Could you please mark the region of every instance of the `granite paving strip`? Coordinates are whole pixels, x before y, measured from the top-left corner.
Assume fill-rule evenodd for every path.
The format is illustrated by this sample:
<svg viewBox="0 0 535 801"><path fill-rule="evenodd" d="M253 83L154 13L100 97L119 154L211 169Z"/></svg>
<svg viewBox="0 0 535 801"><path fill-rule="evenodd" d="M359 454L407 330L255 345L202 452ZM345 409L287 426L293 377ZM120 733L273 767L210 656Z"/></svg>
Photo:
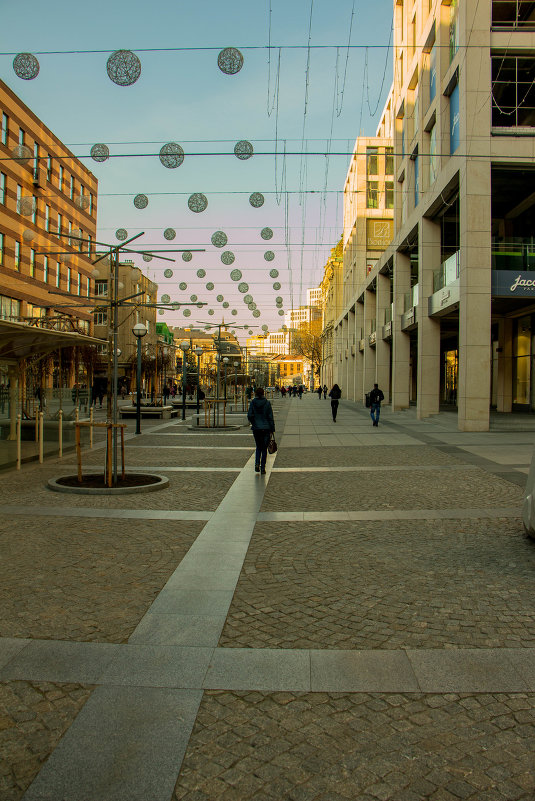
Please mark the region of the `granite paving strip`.
<svg viewBox="0 0 535 801"><path fill-rule="evenodd" d="M272 472L279 473L299 473L322 472L382 472L386 471L391 472L401 472L405 473L412 470L428 471L447 470L458 470L458 465L429 465L421 466L393 465L385 466L381 465L363 466L358 465L350 466L329 466L325 465L320 467L316 466L284 467L274 468ZM463 470L477 469L475 465L464 465Z"/></svg>
<svg viewBox="0 0 535 801"><path fill-rule="evenodd" d="M183 510L164 510L128 509L124 508L110 509L96 509L92 507L68 507L54 508L53 512L48 508L36 507L29 505L19 506L7 505L0 508L5 515L26 515L30 514L34 517L50 517L53 513L54 518L71 517L81 517L110 520L152 520L185 521L189 520L198 521L205 521L211 518L214 512Z"/></svg>

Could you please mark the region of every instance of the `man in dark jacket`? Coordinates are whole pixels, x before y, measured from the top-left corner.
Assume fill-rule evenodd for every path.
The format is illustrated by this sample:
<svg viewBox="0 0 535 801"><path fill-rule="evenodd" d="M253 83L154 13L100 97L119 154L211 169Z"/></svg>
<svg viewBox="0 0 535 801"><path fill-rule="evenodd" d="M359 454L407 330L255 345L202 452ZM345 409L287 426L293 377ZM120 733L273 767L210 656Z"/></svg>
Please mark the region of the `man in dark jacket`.
<svg viewBox="0 0 535 801"><path fill-rule="evenodd" d="M373 426L377 427L378 425L380 414L380 407L381 403L384 399L384 395L382 391L378 388L378 384L375 382L374 387L370 393L370 415L372 419Z"/></svg>
<svg viewBox="0 0 535 801"><path fill-rule="evenodd" d="M264 396L264 391L262 387L255 390L255 396L250 403L247 416L251 426L256 445L255 466L255 471L265 475L266 472L267 448L272 434L275 430L275 426L271 404Z"/></svg>

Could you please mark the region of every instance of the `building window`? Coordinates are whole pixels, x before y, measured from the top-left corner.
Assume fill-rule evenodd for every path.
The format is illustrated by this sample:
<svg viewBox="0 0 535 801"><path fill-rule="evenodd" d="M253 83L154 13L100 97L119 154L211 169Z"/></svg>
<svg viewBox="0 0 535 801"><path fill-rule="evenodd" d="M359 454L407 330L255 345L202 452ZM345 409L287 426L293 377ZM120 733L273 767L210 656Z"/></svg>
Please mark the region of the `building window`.
<svg viewBox="0 0 535 801"><path fill-rule="evenodd" d="M367 208L378 208L379 185L378 181L367 181Z"/></svg>
<svg viewBox="0 0 535 801"><path fill-rule="evenodd" d="M17 185L16 196L17 208L16 206L17 213L20 213L19 208L20 210L20 203L22 196L22 186L18 184Z"/></svg>
<svg viewBox="0 0 535 801"><path fill-rule="evenodd" d="M385 184L385 209L394 209L394 185L393 181L386 181Z"/></svg>
<svg viewBox="0 0 535 801"><path fill-rule="evenodd" d="M450 154L454 154L459 146L460 141L459 120L459 88L457 84L452 91L449 98L450 116Z"/></svg>
<svg viewBox="0 0 535 801"><path fill-rule="evenodd" d="M385 150L385 175L394 175L394 151L393 147L386 147Z"/></svg>
<svg viewBox="0 0 535 801"><path fill-rule="evenodd" d="M87 251L88 256L91 256L92 254L92 238L90 234L88 234Z"/></svg>
<svg viewBox="0 0 535 801"><path fill-rule="evenodd" d="M91 192L89 195L89 204L88 211L91 216L93 213L93 196Z"/></svg>
<svg viewBox="0 0 535 801"><path fill-rule="evenodd" d="M451 0L450 9L449 38L449 50L450 64L458 51L458 9L458 0Z"/></svg>
<svg viewBox="0 0 535 801"><path fill-rule="evenodd" d="M535 30L535 10L532 0L493 0L492 5L492 27L495 29L510 29Z"/></svg>
<svg viewBox="0 0 535 801"><path fill-rule="evenodd" d="M33 277L35 276L36 253L35 249L31 249L30 252L30 276Z"/></svg>
<svg viewBox="0 0 535 801"><path fill-rule="evenodd" d="M429 55L429 98L431 104L436 95L436 48L434 43Z"/></svg>
<svg viewBox="0 0 535 801"><path fill-rule="evenodd" d="M0 233L0 266L4 265L5 243L5 235L2 233Z"/></svg>
<svg viewBox="0 0 535 801"><path fill-rule="evenodd" d="M19 137L18 142L19 146L23 146L25 143L25 131L20 126L19 128Z"/></svg>
<svg viewBox="0 0 535 801"><path fill-rule="evenodd" d="M79 272L77 275L77 295L80 296L81 294L81 275Z"/></svg>
<svg viewBox="0 0 535 801"><path fill-rule="evenodd" d="M49 263L48 256L44 256L43 261L43 281L48 284L49 276Z"/></svg>
<svg viewBox="0 0 535 801"><path fill-rule="evenodd" d="M73 247L72 232L72 221L68 220L68 242L69 246Z"/></svg>
<svg viewBox="0 0 535 801"><path fill-rule="evenodd" d="M529 315L518 319L515 323L515 329L513 339L513 403L526 406L530 403L531 368L531 319Z"/></svg>
<svg viewBox="0 0 535 801"><path fill-rule="evenodd" d="M99 297L102 296L107 296L108 292L108 280L95 280L95 295Z"/></svg>
<svg viewBox="0 0 535 801"><path fill-rule="evenodd" d="M59 212L58 214L58 218L57 229L58 235L61 235L62 231L62 216Z"/></svg>
<svg viewBox="0 0 535 801"><path fill-rule="evenodd" d="M46 205L45 210L45 230L50 233L50 206Z"/></svg>
<svg viewBox="0 0 535 801"><path fill-rule="evenodd" d="M21 256L21 245L19 241L15 241L14 254L14 269L20 272Z"/></svg>
<svg viewBox="0 0 535 801"><path fill-rule="evenodd" d="M33 199L33 203L32 222L33 224L37 224L38 207L38 200L36 196L34 196Z"/></svg>
<svg viewBox="0 0 535 801"><path fill-rule="evenodd" d="M59 166L59 180L58 187L60 191L63 191L64 177L64 170L63 166Z"/></svg>
<svg viewBox="0 0 535 801"><path fill-rule="evenodd" d="M39 144L36 142L34 142L34 178L38 180L39 172Z"/></svg>
<svg viewBox="0 0 535 801"><path fill-rule="evenodd" d="M378 147L366 147L367 165L367 175L378 175Z"/></svg>
<svg viewBox="0 0 535 801"><path fill-rule="evenodd" d="M61 266L59 261L57 261L56 270L56 288L60 288L61 278Z"/></svg>
<svg viewBox="0 0 535 801"><path fill-rule="evenodd" d="M4 296L0 296L0 318L5 319L18 319L20 316L20 301Z"/></svg>
<svg viewBox="0 0 535 801"><path fill-rule="evenodd" d="M74 198L75 185L75 181L74 176L71 175L70 182L70 199L73 200Z"/></svg>
<svg viewBox="0 0 535 801"><path fill-rule="evenodd" d="M437 159L436 136L436 123L431 129L429 136L429 185L431 185L435 182L437 175Z"/></svg>
<svg viewBox="0 0 535 801"><path fill-rule="evenodd" d="M3 145L8 145L9 129L9 118L7 114L3 112L2 117L2 122L1 141Z"/></svg>
<svg viewBox="0 0 535 801"><path fill-rule="evenodd" d="M47 181L51 182L52 180L52 157L49 155L47 155Z"/></svg>
<svg viewBox="0 0 535 801"><path fill-rule="evenodd" d="M417 206L419 202L419 160L418 151L416 150L411 157L414 167L414 205Z"/></svg>
<svg viewBox="0 0 535 801"><path fill-rule="evenodd" d="M71 287L72 271L70 267L67 267L67 292L71 292Z"/></svg>
<svg viewBox="0 0 535 801"><path fill-rule="evenodd" d="M4 206L6 203L7 187L7 179L5 173L0 173L0 203Z"/></svg>
<svg viewBox="0 0 535 801"><path fill-rule="evenodd" d="M78 232L79 240L77 240L78 249L81 253L82 252L83 246L83 230L79 227Z"/></svg>
<svg viewBox="0 0 535 801"><path fill-rule="evenodd" d="M535 58L519 56L492 56L492 127L535 127Z"/></svg>
<svg viewBox="0 0 535 801"><path fill-rule="evenodd" d="M108 317L107 312L96 312L94 316L94 324L97 325L107 325L108 319Z"/></svg>

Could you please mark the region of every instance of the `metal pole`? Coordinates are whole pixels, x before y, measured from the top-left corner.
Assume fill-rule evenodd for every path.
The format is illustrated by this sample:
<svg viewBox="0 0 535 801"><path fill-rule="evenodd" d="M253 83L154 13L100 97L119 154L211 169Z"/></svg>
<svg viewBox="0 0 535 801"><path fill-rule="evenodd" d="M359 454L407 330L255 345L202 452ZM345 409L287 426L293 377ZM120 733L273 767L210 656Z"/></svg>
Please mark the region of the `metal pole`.
<svg viewBox="0 0 535 801"><path fill-rule="evenodd" d="M62 458L63 454L63 412L60 408L58 418L58 438L59 458Z"/></svg>
<svg viewBox="0 0 535 801"><path fill-rule="evenodd" d="M21 414L16 415L16 469L19 470L21 469Z"/></svg>
<svg viewBox="0 0 535 801"><path fill-rule="evenodd" d="M199 395L200 389L200 354L197 354L197 390L196 407L197 421L197 425L199 425L200 405Z"/></svg>
<svg viewBox="0 0 535 801"><path fill-rule="evenodd" d="M183 373L182 380L183 378L182 395L182 420L185 420L186 416L186 390L187 372L186 351L182 350L183 356Z"/></svg>
<svg viewBox="0 0 535 801"><path fill-rule="evenodd" d="M141 429L140 425L141 419L141 352L141 337L137 337L137 377L136 375L137 391L136 416L136 434L141 434Z"/></svg>
<svg viewBox="0 0 535 801"><path fill-rule="evenodd" d="M118 376L118 307L119 275L119 249L115 249L115 266L113 278L113 364L112 415L112 421L114 425L112 432L113 479L113 485L117 485L117 447L118 443L117 438L118 404L117 390ZM110 252L110 260L113 264L113 258Z"/></svg>

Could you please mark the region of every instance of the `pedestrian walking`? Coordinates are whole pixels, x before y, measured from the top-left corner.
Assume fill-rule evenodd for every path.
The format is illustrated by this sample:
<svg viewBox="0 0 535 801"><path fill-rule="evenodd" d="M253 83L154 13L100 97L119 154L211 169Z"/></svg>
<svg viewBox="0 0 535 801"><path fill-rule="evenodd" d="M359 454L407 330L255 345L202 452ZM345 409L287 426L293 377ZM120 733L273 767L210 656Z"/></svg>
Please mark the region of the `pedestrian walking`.
<svg viewBox="0 0 535 801"><path fill-rule="evenodd" d="M292 389L292 393L293 397L296 397L297 395L297 386L294 385Z"/></svg>
<svg viewBox="0 0 535 801"><path fill-rule="evenodd" d="M320 385L316 391L317 391L319 400L323 399L322 398L323 389L321 385Z"/></svg>
<svg viewBox="0 0 535 801"><path fill-rule="evenodd" d="M325 400L327 397L328 389L327 385L324 385L323 388L323 396Z"/></svg>
<svg viewBox="0 0 535 801"><path fill-rule="evenodd" d="M333 422L336 422L337 413L338 409L339 401L341 397L341 390L338 384L334 384L330 392L329 391L329 396L331 399L331 406Z"/></svg>
<svg viewBox="0 0 535 801"><path fill-rule="evenodd" d="M251 426L256 445L255 464L255 471L265 475L266 471L267 448L272 435L275 431L275 427L271 403L264 396L264 389L260 387L255 390L255 397L251 400L248 411L247 416Z"/></svg>
<svg viewBox="0 0 535 801"><path fill-rule="evenodd" d="M369 394L370 398L370 415L372 419L373 426L378 427L380 412L381 403L384 399L384 394L379 388L377 383L374 383L374 386L372 390Z"/></svg>
<svg viewBox="0 0 535 801"><path fill-rule="evenodd" d="M298 396L301 401L302 397L304 390L303 385L299 385L298 390Z"/></svg>
<svg viewBox="0 0 535 801"><path fill-rule="evenodd" d="M281 395L283 399L285 398L286 394L286 389L283 385L281 388Z"/></svg>

